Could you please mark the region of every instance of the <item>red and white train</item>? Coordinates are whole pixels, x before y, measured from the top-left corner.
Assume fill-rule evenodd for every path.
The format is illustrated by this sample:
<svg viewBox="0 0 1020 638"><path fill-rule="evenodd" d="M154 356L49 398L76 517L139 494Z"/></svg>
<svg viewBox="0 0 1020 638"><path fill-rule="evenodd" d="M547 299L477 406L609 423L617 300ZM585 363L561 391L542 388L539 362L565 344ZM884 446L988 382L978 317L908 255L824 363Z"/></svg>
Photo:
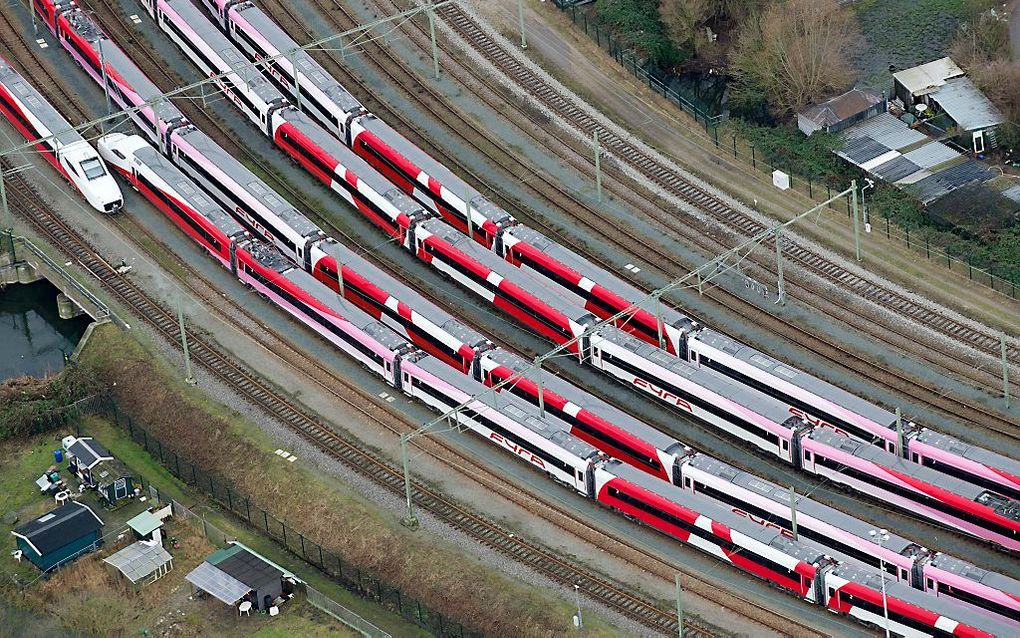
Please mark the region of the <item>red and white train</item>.
<svg viewBox="0 0 1020 638"><path fill-rule="evenodd" d="M451 418L576 492L737 567L799 597L870 624L883 624L882 597L875 574L835 562L821 551L792 540L779 531L759 526L700 494L674 486L646 472L603 456L598 449L573 435L571 425L515 396L496 397L482 391L485 386L451 367L415 349L413 345L350 304L340 301L328 288L283 258L275 248L250 238L240 224L198 191L182 172L139 137L112 133L99 142L101 151L120 173L191 237L243 281L340 348L386 382L442 414L456 409ZM1008 636L1009 625L893 582L887 584L885 600L891 630L904 636Z"/></svg>
<svg viewBox="0 0 1020 638"><path fill-rule="evenodd" d="M110 214L117 212L122 206L122 195L116 182L110 174L98 153L49 102L45 100L31 84L26 81L8 61L0 57L0 110L15 127L46 159L85 199L89 205L99 212Z"/></svg>
<svg viewBox="0 0 1020 638"><path fill-rule="evenodd" d="M1020 498L1020 461L910 422L897 433L894 414L837 387L736 342L720 343L718 332L695 329L690 319L670 306L645 299L644 292L537 231L517 222L511 215L488 200L458 176L410 142L365 108L253 2L236 0L202 0L214 19L250 61L274 58L269 71L277 86L395 185L435 211L460 232L467 233L469 215L472 238L512 264L551 283L598 318L605 318L638 305L618 326L641 339L700 365L706 365L787 404L791 413L884 448L907 459L1015 499Z"/></svg>

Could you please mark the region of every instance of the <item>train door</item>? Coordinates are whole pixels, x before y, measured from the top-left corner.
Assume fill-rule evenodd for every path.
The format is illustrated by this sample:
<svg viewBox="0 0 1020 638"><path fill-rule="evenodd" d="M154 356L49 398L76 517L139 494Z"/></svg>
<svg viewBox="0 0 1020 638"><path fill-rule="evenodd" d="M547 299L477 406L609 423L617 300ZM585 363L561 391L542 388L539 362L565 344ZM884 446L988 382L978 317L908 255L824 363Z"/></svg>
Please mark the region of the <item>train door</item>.
<svg viewBox="0 0 1020 638"><path fill-rule="evenodd" d="M597 496L595 486L595 466L593 463L589 463L584 474L584 481L586 493L590 499L594 500Z"/></svg>

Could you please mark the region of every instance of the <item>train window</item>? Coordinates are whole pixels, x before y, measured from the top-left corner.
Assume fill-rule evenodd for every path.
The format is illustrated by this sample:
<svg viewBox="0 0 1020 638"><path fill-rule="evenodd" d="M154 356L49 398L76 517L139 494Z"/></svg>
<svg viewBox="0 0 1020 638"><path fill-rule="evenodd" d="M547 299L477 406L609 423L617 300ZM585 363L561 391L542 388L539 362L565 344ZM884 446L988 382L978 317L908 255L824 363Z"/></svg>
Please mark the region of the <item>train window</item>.
<svg viewBox="0 0 1020 638"><path fill-rule="evenodd" d="M912 455L912 459L914 463L919 463L919 456L917 453L913 453Z"/></svg>
<svg viewBox="0 0 1020 638"><path fill-rule="evenodd" d="M584 479L584 475L582 471L578 470L577 473L577 478L579 481L583 481Z"/></svg>
<svg viewBox="0 0 1020 638"><path fill-rule="evenodd" d="M789 449L789 443L787 440L783 440L782 443L782 447L783 451L788 451Z"/></svg>
<svg viewBox="0 0 1020 638"><path fill-rule="evenodd" d="M812 452L808 450L805 450L804 454L804 458L805 460L810 462L812 459Z"/></svg>
<svg viewBox="0 0 1020 638"><path fill-rule="evenodd" d="M830 599L834 597L835 595L835 589L831 587L828 590L828 596Z"/></svg>
<svg viewBox="0 0 1020 638"><path fill-rule="evenodd" d="M927 579L927 589L929 590L933 590L934 588L934 582L931 578Z"/></svg>
<svg viewBox="0 0 1020 638"><path fill-rule="evenodd" d="M114 154L121 159L126 159L126 157L119 149L113 148L115 149L111 149Z"/></svg>
<svg viewBox="0 0 1020 638"><path fill-rule="evenodd" d="M691 489L691 479L689 478L685 478L684 480L686 488Z"/></svg>
<svg viewBox="0 0 1020 638"><path fill-rule="evenodd" d="M98 158L89 158L81 163L81 167L87 179L91 181L107 174L101 162Z"/></svg>
<svg viewBox="0 0 1020 638"><path fill-rule="evenodd" d="M896 452L895 446L896 447L894 442L891 441L887 443L888 450L891 454Z"/></svg>

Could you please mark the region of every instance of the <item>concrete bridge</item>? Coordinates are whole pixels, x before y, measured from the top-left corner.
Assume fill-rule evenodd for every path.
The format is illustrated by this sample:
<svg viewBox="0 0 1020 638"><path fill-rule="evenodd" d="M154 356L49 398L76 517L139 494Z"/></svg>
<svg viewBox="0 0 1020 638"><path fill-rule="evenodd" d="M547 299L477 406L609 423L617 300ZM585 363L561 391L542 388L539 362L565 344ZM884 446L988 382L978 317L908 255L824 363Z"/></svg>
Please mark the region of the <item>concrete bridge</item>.
<svg viewBox="0 0 1020 638"><path fill-rule="evenodd" d="M27 284L46 279L60 291L57 297L58 310L61 318L67 319L86 314L98 323L110 320L111 312L107 305L101 301L37 246L24 237L13 237L4 233L0 235L0 288L15 284Z"/></svg>

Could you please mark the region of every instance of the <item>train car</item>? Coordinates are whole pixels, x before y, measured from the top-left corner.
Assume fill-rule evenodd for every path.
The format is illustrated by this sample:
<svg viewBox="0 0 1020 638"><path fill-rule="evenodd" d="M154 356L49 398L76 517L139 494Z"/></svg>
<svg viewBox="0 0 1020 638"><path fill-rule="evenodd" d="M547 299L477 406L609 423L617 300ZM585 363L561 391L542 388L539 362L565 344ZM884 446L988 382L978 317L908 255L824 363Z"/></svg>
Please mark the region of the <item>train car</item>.
<svg viewBox="0 0 1020 638"><path fill-rule="evenodd" d="M202 246L227 269L233 266L233 250L237 243L245 241L249 236L244 228L220 206L199 190L189 178L140 136L120 133L109 133L98 140L97 145L102 156L122 177L166 215L183 231Z"/></svg>
<svg viewBox="0 0 1020 638"><path fill-rule="evenodd" d="M916 637L936 636L948 638L958 637L980 638L1015 636L1015 628L994 618L941 599L930 597L901 583L887 580L884 585L878 573L848 565L837 565L825 574L826 606L833 611L851 616L859 621L880 629L888 627L892 634L911 638Z"/></svg>
<svg viewBox="0 0 1020 638"><path fill-rule="evenodd" d="M752 525L708 500L665 482L615 460L596 473L597 502L701 550L809 601L820 602L824 599L818 571L832 562L823 553L795 541L776 531Z"/></svg>
<svg viewBox="0 0 1020 638"><path fill-rule="evenodd" d="M82 195L90 206L101 213L109 214L116 213L123 204L122 193L98 152L72 126L7 60L0 58L0 108L6 117L46 160Z"/></svg>
<svg viewBox="0 0 1020 638"><path fill-rule="evenodd" d="M799 466L808 472L844 485L878 500L994 543L1012 551L1020 550L1020 503L966 482L910 462L863 442L845 437L829 429L817 428L808 431L798 442L802 458Z"/></svg>
<svg viewBox="0 0 1020 638"><path fill-rule="evenodd" d="M349 91L327 73L311 55L300 47L283 29L252 2L235 0L203 0L203 4L223 32L231 39L250 62L267 61L262 68L279 89L288 95L299 108L312 116L327 130L346 142L351 119L365 113L366 109Z"/></svg>
<svg viewBox="0 0 1020 638"><path fill-rule="evenodd" d="M658 346L675 355L685 358L686 335L696 326L691 319L664 302L648 299L646 293L533 229L523 225L515 225L501 233L496 249L507 261L550 282L570 294L577 302L603 320L624 311L636 303L636 308L616 321L617 326L648 343Z"/></svg>
<svg viewBox="0 0 1020 638"><path fill-rule="evenodd" d="M141 0L144 8L170 38L204 73L214 78L235 105L266 135L302 167L354 206L364 215L403 245L407 245L409 230L415 223L432 215L373 169L349 148L291 105L286 96L246 60L241 53L190 0Z"/></svg>
<svg viewBox="0 0 1020 638"><path fill-rule="evenodd" d="M987 571L961 559L932 551L916 542L893 533L879 545L870 535L878 526L798 494L796 506L798 538L821 547L829 555L843 562L854 562L873 570L884 568L890 577L918 589L997 616L1002 620L1020 625L1020 582L1000 574ZM683 487L711 499L753 523L780 531L792 537L792 516L789 490L750 474L704 454L696 453L683 460L680 469Z"/></svg>
<svg viewBox="0 0 1020 638"><path fill-rule="evenodd" d="M596 448L570 434L570 426L549 414L542 415L534 406L512 395L495 395L478 382L464 376L433 358L425 357L418 360L404 362L401 368L402 388L408 395L420 400L441 414L457 411L450 418L544 472L552 479L589 498L594 498L594 471L600 456Z"/></svg>
<svg viewBox="0 0 1020 638"><path fill-rule="evenodd" d="M500 389L520 397L534 405L541 405L547 411L570 425L572 435L593 445L609 456L619 459L663 480L671 482L678 479L678 463L691 449L674 438L595 397L567 381L553 374L535 369L524 358L497 347L480 355L479 371L486 385L491 387L507 381Z"/></svg>
<svg viewBox="0 0 1020 638"><path fill-rule="evenodd" d="M40 0L33 2L36 11L61 45L87 74L106 91L121 109L128 110L131 120L162 150L166 127L187 121L182 112L169 100L159 99L163 94L137 67L123 51L108 39L89 14L70 0Z"/></svg>
<svg viewBox="0 0 1020 638"><path fill-rule="evenodd" d="M805 372L792 368L757 350L710 329L704 328L691 333L687 341L688 358L694 363L714 370L787 404L791 413L806 418L813 424L834 429L841 434L865 441L918 463L1015 499L1020 498L1020 462L995 452L962 442L955 438L911 423L901 423L905 449L900 446L895 414Z"/></svg>
<svg viewBox="0 0 1020 638"><path fill-rule="evenodd" d="M337 292L341 290L336 268L337 260L341 265L343 297L408 339L419 348L466 374L475 374L478 356L493 347L493 343L480 333L439 308L406 285L398 281L351 249L330 238L315 245L313 255L313 274L317 279Z"/></svg>
<svg viewBox="0 0 1020 638"><path fill-rule="evenodd" d="M623 382L711 425L789 463L797 463L797 458L792 443L800 429L807 427L800 418L790 415L783 406L745 386L713 372L693 365L614 327L604 327L595 332L589 340L590 364Z"/></svg>
<svg viewBox="0 0 1020 638"><path fill-rule="evenodd" d="M528 280L493 254L479 247L439 219L431 219L416 225L413 230L414 252L423 261L539 334L557 344L572 342L568 347L569 351L581 358L587 350L586 330L597 321L592 314L567 302L542 286Z"/></svg>

